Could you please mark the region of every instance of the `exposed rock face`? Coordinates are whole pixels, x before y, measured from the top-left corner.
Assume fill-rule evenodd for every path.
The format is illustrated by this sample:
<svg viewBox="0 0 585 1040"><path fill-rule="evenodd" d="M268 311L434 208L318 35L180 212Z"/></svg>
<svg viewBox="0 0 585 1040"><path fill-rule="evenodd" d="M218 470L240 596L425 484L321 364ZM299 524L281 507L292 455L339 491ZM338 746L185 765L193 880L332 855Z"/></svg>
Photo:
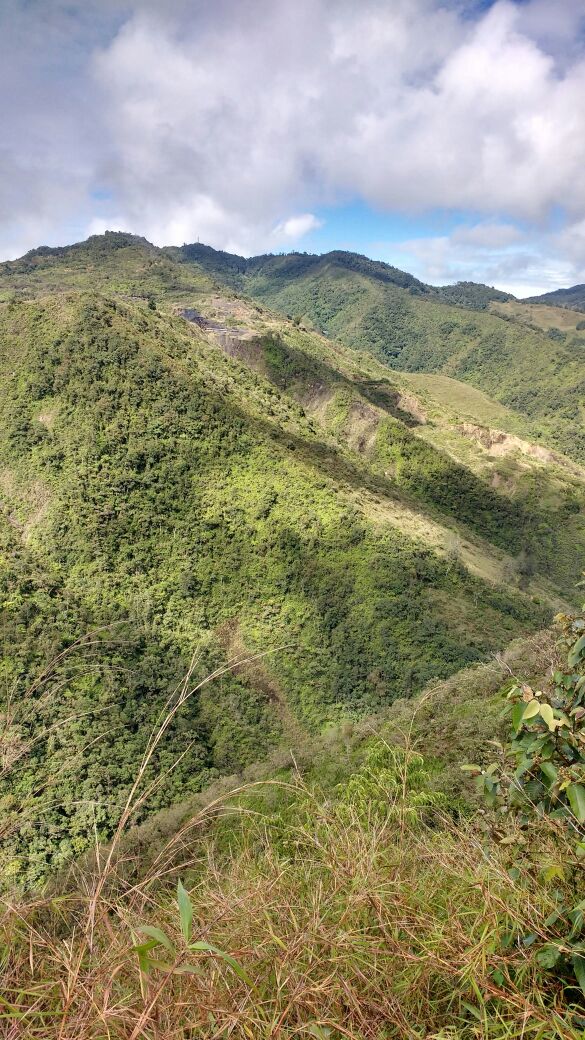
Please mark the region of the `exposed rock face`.
<svg viewBox="0 0 585 1040"><path fill-rule="evenodd" d="M471 438L480 444L486 451L495 456L504 456L516 452L536 459L545 463L558 463L563 464L565 460L551 450L541 445L531 443L511 434L470 423L463 423L456 426L457 431L462 435Z"/></svg>
<svg viewBox="0 0 585 1040"><path fill-rule="evenodd" d="M204 316L192 308L188 308L179 312L181 316L211 335L224 352L229 356L242 361L262 374L265 374L266 367L262 348L257 336L253 331L243 327L231 326Z"/></svg>
<svg viewBox="0 0 585 1040"><path fill-rule="evenodd" d="M349 447L355 451L368 453L373 450L380 420L383 416L381 412L365 402L359 401L353 401L349 411L345 426L346 437Z"/></svg>
<svg viewBox="0 0 585 1040"><path fill-rule="evenodd" d="M402 411L412 416L416 423L424 426L428 422L428 417L420 401L415 397L407 393L399 392L396 401L397 407Z"/></svg>

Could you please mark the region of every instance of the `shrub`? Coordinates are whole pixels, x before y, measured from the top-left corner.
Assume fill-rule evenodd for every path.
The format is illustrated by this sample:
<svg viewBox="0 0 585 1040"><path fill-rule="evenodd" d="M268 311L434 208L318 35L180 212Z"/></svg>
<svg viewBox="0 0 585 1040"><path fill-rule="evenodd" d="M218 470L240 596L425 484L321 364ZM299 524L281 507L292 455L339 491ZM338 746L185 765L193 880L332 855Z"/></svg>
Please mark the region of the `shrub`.
<svg viewBox="0 0 585 1040"><path fill-rule="evenodd" d="M503 837L516 849L519 865L514 867L515 872L541 872L545 880L556 885L556 906L545 922L544 932L532 935L532 943L539 939L536 957L541 965L553 971L570 986L576 982L585 996L585 903L582 886L585 855L585 616L558 615L557 621L560 628L559 648L566 657L566 664L554 670L548 691L534 690L529 684L513 685L507 696L507 712L510 716L511 732L507 744L501 748L501 760L482 770L474 766L463 767L473 772L489 806L515 819L522 830ZM543 855L543 846L552 837L554 841L554 854Z"/></svg>

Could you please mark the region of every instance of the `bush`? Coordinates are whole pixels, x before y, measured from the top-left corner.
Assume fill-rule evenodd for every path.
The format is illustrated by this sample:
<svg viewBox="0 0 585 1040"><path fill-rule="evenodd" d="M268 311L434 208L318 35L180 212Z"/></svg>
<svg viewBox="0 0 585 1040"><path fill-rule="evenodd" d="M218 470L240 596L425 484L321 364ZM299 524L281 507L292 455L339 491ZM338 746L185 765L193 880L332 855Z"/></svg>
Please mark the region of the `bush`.
<svg viewBox="0 0 585 1040"><path fill-rule="evenodd" d="M513 685L508 695L507 710L510 716L511 730L509 741L501 748L501 760L482 770L474 766L465 767L476 775L478 785L490 806L517 820L521 828L520 835L513 832L504 839L517 849L518 863L514 872L540 872L556 886L556 906L545 922L543 931L534 934L532 941L541 940L536 955L539 964L553 971L570 986L577 983L585 997L585 901L582 897L583 863L585 859L585 616L559 615L560 647L566 658L566 665L554 670L548 691L534 690L529 684ZM544 845L550 854L551 837L555 839L553 858L543 852Z"/></svg>

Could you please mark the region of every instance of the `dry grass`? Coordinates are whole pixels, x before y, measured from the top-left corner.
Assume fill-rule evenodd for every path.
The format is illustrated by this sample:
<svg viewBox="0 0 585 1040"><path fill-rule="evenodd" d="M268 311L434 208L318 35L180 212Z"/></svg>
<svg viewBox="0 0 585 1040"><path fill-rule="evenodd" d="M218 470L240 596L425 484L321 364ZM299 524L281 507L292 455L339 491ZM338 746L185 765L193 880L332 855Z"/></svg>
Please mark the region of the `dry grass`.
<svg viewBox="0 0 585 1040"><path fill-rule="evenodd" d="M53 881L43 894L6 897L0 903L0 1037L12 1040L288 1040L305 1037L332 1040L582 1040L583 1020L569 1004L561 982L537 966L527 936L549 941L545 921L555 907L554 889L529 867L514 881L508 872L514 856L508 844L498 845L475 822L457 821L445 811L446 797L434 792L420 756L412 749L416 718L433 700L429 694L396 734L396 745L374 736L371 753L341 785L322 790L295 775L291 781L252 782L207 804L145 855L123 840L126 827L153 784L146 781L148 762L176 712L201 684L191 684L192 670L174 693L146 751L113 842ZM544 863L557 855L553 831L539 850ZM177 885L181 880L189 891L190 908L177 905ZM226 668L254 664L238 656Z"/></svg>
<svg viewBox="0 0 585 1040"><path fill-rule="evenodd" d="M491 313L504 316L529 326L547 330L554 327L566 332L575 332L577 324L584 319L582 313L568 308L558 307L551 304L533 304L516 301L508 301L504 302L494 301L488 306Z"/></svg>
<svg viewBox="0 0 585 1040"><path fill-rule="evenodd" d="M467 824L459 826L429 809L423 822L400 778L386 789L387 812L363 813L346 801L315 796L299 781L285 792L290 808L271 817L246 813L234 829L230 852L209 831L210 818L231 811L220 802L189 822L160 852L139 884L126 880L123 860L78 876L75 889L58 895L5 904L0 926L3 969L0 1036L69 1040L104 1038L282 1040L299 1037L363 1040L430 1037L575 1038L583 1035L570 1022L559 985L546 983L519 937L528 933L544 934L543 922L554 903L536 878L513 883L507 872L506 852L494 848L488 859L477 831ZM182 934L174 892L177 876L188 881L193 909L192 938L205 948L191 951ZM143 925L159 927L172 945L171 953L161 945L151 952L160 965L142 973L133 947L144 940ZM518 940L503 948L504 932L517 932Z"/></svg>

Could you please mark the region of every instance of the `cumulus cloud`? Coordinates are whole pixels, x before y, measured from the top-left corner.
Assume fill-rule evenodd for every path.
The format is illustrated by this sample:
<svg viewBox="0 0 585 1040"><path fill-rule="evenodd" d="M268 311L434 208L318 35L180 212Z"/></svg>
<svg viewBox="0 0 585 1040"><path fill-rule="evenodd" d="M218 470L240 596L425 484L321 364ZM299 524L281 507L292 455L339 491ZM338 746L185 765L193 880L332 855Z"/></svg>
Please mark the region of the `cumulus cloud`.
<svg viewBox="0 0 585 1040"><path fill-rule="evenodd" d="M311 231L323 226L323 222L313 214L307 213L296 216L292 216L280 223L276 225L273 233L278 238L282 236L288 239L296 240L302 237Z"/></svg>
<svg viewBox="0 0 585 1040"><path fill-rule="evenodd" d="M519 297L530 296L585 280L585 221L582 227L567 229L560 234L543 234L536 231L522 231L516 225L484 224L457 227L448 235L420 237L393 244L394 259L422 280L435 284L446 284L461 280L481 282L510 292Z"/></svg>
<svg viewBox="0 0 585 1040"><path fill-rule="evenodd" d="M510 257L537 256L547 243L570 272L581 254L579 227L585 219L585 63L582 44L584 6L577 0L499 0L487 8L470 0L360 0L215 0L169 0L164 6L154 0L4 0L0 17L0 76L4 78L4 153L0 157L0 249L5 255L45 240L70 240L73 228L127 227L160 244L200 240L245 253L288 247L318 226L318 209L358 197L377 210L422 213L436 208L473 211L477 223L450 236L447 243L427 240L428 267L451 271L457 255L467 267L472 253L507 265ZM549 215L561 206L566 213L567 240L546 231ZM518 239L517 220L534 235L529 248Z"/></svg>

